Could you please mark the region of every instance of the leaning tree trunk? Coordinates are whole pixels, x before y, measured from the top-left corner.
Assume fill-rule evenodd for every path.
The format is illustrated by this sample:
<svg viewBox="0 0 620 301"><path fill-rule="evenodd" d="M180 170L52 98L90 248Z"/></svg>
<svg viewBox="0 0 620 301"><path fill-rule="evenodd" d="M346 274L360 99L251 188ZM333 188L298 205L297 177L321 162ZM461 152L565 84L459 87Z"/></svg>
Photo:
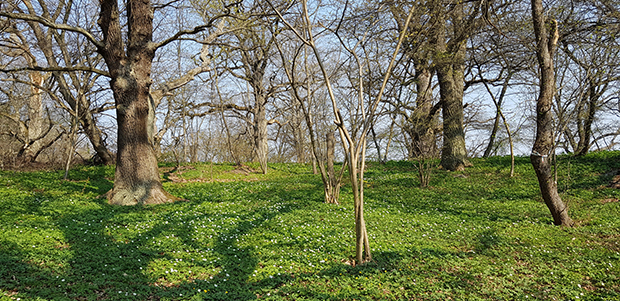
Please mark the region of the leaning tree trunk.
<svg viewBox="0 0 620 301"><path fill-rule="evenodd" d="M121 205L154 204L172 202L177 198L164 191L160 179L155 152L150 141L148 117L150 109L149 98L151 65L155 50L152 40L152 30L153 12L149 1L127 1L127 50L126 54L120 23L120 15L117 0L100 0L101 9L99 23L105 39L98 49L106 61L111 77L110 85L115 99L118 129L117 148L117 164L113 189L107 194L109 203Z"/></svg>
<svg viewBox="0 0 620 301"><path fill-rule="evenodd" d="M86 100L83 95L82 98L77 101L80 113L78 117L83 130L92 145L97 157L96 163L99 163L103 165L110 165L114 163L114 157L107 147L101 129L97 126L96 121L92 113L90 111L90 102Z"/></svg>
<svg viewBox="0 0 620 301"><path fill-rule="evenodd" d="M555 225L572 226L574 223L568 214L568 208L561 199L557 191L557 184L554 180L551 168L549 156L553 151L553 139L552 102L555 91L555 80L553 56L556 48L559 35L558 30L558 25L556 20L550 20L551 30L549 34L546 28L547 24L543 11L542 0L532 0L532 14L537 46L536 53L540 70L540 92L537 100L536 113L537 128L535 141L530 158L538 179L542 196L553 217Z"/></svg>

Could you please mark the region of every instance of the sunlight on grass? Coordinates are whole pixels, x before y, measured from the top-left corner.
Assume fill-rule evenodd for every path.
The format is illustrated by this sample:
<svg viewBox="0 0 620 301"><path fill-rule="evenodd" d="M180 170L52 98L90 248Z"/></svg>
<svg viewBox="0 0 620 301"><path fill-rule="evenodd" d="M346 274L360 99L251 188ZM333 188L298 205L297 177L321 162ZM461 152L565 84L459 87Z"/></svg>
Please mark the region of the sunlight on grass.
<svg viewBox="0 0 620 301"><path fill-rule="evenodd" d="M107 205L101 195L111 188L113 169L106 167L79 167L71 171L71 181L63 181L61 172L0 172L0 206L4 212L0 220L0 291L7 300L177 300L448 300L494 299L507 300L611 300L620 298L620 193L605 186L611 178L607 173L620 169L620 152L591 154L581 159L562 157L558 176L560 190L579 226L569 229L553 226L547 209L540 199L535 179L527 158L517 158L517 176L509 179L507 158L474 159L474 167L458 174L436 170L427 189L419 189L415 168L410 162L390 162L386 165L371 164L366 174L366 218L374 262L354 267L354 228L352 199L348 185L342 188L341 206L324 204L320 177L310 173L310 166L298 164L274 164L267 176L255 172L235 172L235 166L223 164L196 164L173 172L167 167L162 168L163 178L178 179L163 182L168 191L187 200L173 204L142 207L116 207Z"/></svg>

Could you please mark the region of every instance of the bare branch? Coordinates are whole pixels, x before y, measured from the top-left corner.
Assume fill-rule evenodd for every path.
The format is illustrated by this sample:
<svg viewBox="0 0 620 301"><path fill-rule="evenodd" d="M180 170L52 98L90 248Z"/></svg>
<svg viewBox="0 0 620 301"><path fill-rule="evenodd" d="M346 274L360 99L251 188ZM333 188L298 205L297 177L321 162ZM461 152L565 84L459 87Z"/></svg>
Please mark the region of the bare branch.
<svg viewBox="0 0 620 301"><path fill-rule="evenodd" d="M9 73L25 71L29 71L52 72L70 72L81 71L90 72L105 76L110 78L110 74L108 72L94 68L84 66L68 67L47 67L34 66L30 67L26 67L11 69L0 69L0 72Z"/></svg>
<svg viewBox="0 0 620 301"><path fill-rule="evenodd" d="M157 49L162 47L172 42L177 40L183 36L195 34L203 31L209 28L213 27L214 23L218 20L225 17L230 16L230 7L237 5L241 3L241 1L238 1L228 5L227 4L225 13L216 16L210 20L205 24L197 26L192 29L188 29L182 30L178 32L172 36L158 43L154 43L154 48Z"/></svg>
<svg viewBox="0 0 620 301"><path fill-rule="evenodd" d="M71 26L66 24L60 24L56 23L51 20L38 16L29 14L17 13L12 13L8 12L0 11L0 16L6 17L12 19L16 19L20 20L36 22L41 24L50 28L69 31L79 33L85 37L96 46L100 48L104 46L102 42L98 40L89 32L83 28Z"/></svg>

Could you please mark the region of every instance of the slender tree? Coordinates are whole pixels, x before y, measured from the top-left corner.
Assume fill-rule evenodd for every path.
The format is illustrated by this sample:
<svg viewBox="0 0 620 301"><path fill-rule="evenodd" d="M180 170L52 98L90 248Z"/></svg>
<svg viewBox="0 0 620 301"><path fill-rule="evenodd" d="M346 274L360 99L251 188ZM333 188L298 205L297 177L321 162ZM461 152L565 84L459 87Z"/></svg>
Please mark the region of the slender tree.
<svg viewBox="0 0 620 301"><path fill-rule="evenodd" d="M551 161L549 157L554 151L553 118L552 103L555 91L555 76L553 56L556 50L559 36L558 23L555 19L548 19L543 10L542 0L531 0L531 6L533 23L536 40L536 54L540 72L540 89L536 107L536 136L530 157L533 166L537 176L542 196L553 217L554 225L573 226L574 223L568 214L568 208L558 195L557 184L554 180L551 170Z"/></svg>

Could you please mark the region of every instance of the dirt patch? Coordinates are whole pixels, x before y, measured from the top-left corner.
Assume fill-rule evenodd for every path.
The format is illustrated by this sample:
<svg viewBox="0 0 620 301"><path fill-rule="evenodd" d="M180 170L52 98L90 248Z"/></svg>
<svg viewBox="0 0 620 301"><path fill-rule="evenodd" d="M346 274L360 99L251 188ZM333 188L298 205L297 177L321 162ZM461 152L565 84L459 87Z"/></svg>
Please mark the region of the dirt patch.
<svg viewBox="0 0 620 301"><path fill-rule="evenodd" d="M609 186L609 187L617 189L620 189L620 175L616 175L612 180Z"/></svg>
<svg viewBox="0 0 620 301"><path fill-rule="evenodd" d="M239 166L233 170L232 169L231 173L247 175L257 172L256 170L250 167L245 165L240 165L242 166Z"/></svg>
<svg viewBox="0 0 620 301"><path fill-rule="evenodd" d="M614 203L619 201L618 199L614 198L608 198L603 200L600 202L604 204L609 203Z"/></svg>

